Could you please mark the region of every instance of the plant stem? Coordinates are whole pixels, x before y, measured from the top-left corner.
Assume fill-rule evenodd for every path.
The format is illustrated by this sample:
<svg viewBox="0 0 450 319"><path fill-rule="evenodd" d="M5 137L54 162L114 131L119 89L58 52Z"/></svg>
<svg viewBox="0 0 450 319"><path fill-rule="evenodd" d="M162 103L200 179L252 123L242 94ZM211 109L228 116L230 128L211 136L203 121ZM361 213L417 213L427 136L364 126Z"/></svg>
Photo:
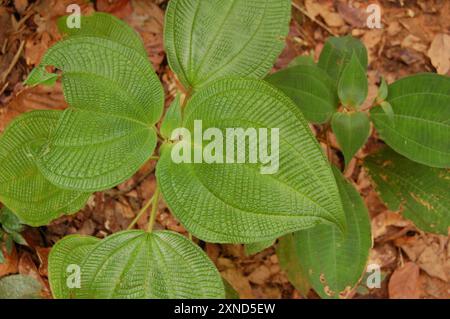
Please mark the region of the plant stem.
<svg viewBox="0 0 450 319"><path fill-rule="evenodd" d="M154 200L155 196L153 195L141 209L139 212L127 228L127 230L133 229L131 228L136 224L139 219L147 210L151 204Z"/></svg>
<svg viewBox="0 0 450 319"><path fill-rule="evenodd" d="M157 186L154 193L153 198L152 210L151 210L149 223L147 231L150 232L152 232L153 228L156 218L159 200L160 191L158 186Z"/></svg>

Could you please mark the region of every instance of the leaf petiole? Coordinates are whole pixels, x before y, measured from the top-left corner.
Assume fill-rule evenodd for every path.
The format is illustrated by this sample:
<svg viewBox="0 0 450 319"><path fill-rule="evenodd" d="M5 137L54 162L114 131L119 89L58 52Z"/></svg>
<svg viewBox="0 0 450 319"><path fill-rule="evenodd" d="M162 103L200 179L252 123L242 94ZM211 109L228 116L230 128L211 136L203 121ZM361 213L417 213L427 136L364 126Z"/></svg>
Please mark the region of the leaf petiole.
<svg viewBox="0 0 450 319"><path fill-rule="evenodd" d="M151 210L149 223L147 231L151 233L156 219L157 211L159 200L160 190L158 184L155 190L155 192L152 198L152 210Z"/></svg>

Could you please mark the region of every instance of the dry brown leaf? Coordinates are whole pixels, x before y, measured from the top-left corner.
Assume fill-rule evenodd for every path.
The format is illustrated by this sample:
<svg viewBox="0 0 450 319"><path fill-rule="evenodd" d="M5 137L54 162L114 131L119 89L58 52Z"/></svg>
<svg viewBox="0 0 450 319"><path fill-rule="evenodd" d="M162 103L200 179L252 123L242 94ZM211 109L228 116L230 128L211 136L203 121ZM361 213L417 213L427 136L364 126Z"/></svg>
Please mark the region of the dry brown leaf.
<svg viewBox="0 0 450 319"><path fill-rule="evenodd" d="M270 277L271 276L271 272L269 268L267 266L263 265L261 265L261 266L255 269L248 277L249 281L256 284L261 285L265 283Z"/></svg>
<svg viewBox="0 0 450 319"><path fill-rule="evenodd" d="M3 248L5 247L0 247L2 251L5 258L5 262L4 263L0 263L0 277L11 274L17 273L18 271L18 258L16 249L13 246L13 249L10 255L7 254L6 249Z"/></svg>
<svg viewBox="0 0 450 319"><path fill-rule="evenodd" d="M420 271L418 266L412 262L408 262L401 267L396 269L390 278L388 287L389 293L389 297L392 299L416 299L420 298L421 294L419 276Z"/></svg>
<svg viewBox="0 0 450 319"><path fill-rule="evenodd" d="M427 53L433 65L436 69L437 73L445 75L450 73L450 35L441 33L440 33L435 36Z"/></svg>
<svg viewBox="0 0 450 319"><path fill-rule="evenodd" d="M233 267L234 268L229 268L221 272L222 275L238 293L241 299L251 299L255 298L251 287L247 277L244 276L241 271Z"/></svg>

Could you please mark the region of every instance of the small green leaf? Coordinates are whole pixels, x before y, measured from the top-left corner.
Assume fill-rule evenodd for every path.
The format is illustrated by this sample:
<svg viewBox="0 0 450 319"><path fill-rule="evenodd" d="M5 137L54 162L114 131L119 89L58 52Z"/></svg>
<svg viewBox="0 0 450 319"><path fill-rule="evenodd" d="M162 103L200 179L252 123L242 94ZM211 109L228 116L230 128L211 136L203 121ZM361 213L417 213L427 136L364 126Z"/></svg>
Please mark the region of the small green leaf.
<svg viewBox="0 0 450 319"><path fill-rule="evenodd" d="M11 236L9 234L6 236L5 245L6 251L9 256L12 252L14 246L14 242Z"/></svg>
<svg viewBox="0 0 450 319"><path fill-rule="evenodd" d="M18 274L5 277L0 280L0 299L38 299L42 297L40 295L42 287L40 283L37 280L30 276Z"/></svg>
<svg viewBox="0 0 450 319"><path fill-rule="evenodd" d="M287 233L325 222L338 225L341 229L345 228L344 215L333 176L325 157L300 111L292 101L281 92L263 81L250 79L224 78L213 83L198 91L189 102L184 111L183 127L191 133L182 140L164 147L156 171L157 179L166 202L174 215L196 237L208 242L249 243L276 238ZM264 140L260 132L266 132L263 146L272 159L263 164L261 160L250 161L250 152L239 151L233 128L239 128L249 134L260 134L260 142ZM172 155L181 153L184 148L189 159L175 162ZM252 154L261 159L256 143L243 143L249 144L244 148L253 150ZM229 148L234 154L225 150L227 136L235 141ZM215 133L204 139L202 134L212 127ZM237 153L245 156L244 163L237 163ZM202 157L195 163L192 154ZM220 156L211 158L213 153Z"/></svg>
<svg viewBox="0 0 450 319"><path fill-rule="evenodd" d="M176 299L185 298L225 298L225 293L223 283L219 273L212 263L201 249L189 240L179 234L167 231L158 231L150 233L138 230L131 230L117 233L92 245L86 242L84 237L71 237L63 239L53 248L49 258L49 276L53 294L57 298L96 298L100 299L141 298L149 299L170 298ZM68 290L66 285L67 277L66 265L75 263L80 266L80 288ZM84 247L81 252L75 248ZM73 253L69 252L74 249Z"/></svg>
<svg viewBox="0 0 450 319"><path fill-rule="evenodd" d="M288 279L293 286L297 289L304 298L306 298L311 288L311 284L309 283L309 279L298 258L299 257L296 251L296 243L293 232L284 236L279 239L276 251L280 266L286 274Z"/></svg>
<svg viewBox="0 0 450 319"><path fill-rule="evenodd" d="M268 76L266 81L280 89L294 101L308 120L314 123L324 123L330 120L332 114L336 111L339 101L336 92L336 88L333 82L326 72L314 65L300 65L285 69Z"/></svg>
<svg viewBox="0 0 450 319"><path fill-rule="evenodd" d="M276 239L271 239L264 241L260 242L250 243L245 245L245 254L248 256L250 256L258 253L270 247L275 243Z"/></svg>
<svg viewBox="0 0 450 319"><path fill-rule="evenodd" d="M53 86L56 82L58 78L58 75L53 73L48 72L45 68L34 68L30 73L27 78L24 82L25 85L34 86L40 84L48 86Z"/></svg>
<svg viewBox="0 0 450 319"><path fill-rule="evenodd" d="M164 119L161 125L160 130L162 136L168 139L170 139L172 132L182 124L181 98L181 95L178 94L173 102L172 102L167 111Z"/></svg>
<svg viewBox="0 0 450 319"><path fill-rule="evenodd" d="M345 236L332 225L319 225L313 228L293 233L294 248L291 252L292 257L290 261L293 265L295 270L299 269L301 274L306 275L314 290L323 298L346 298L359 281L365 268L371 245L371 228L367 209L359 194L337 169L333 168L346 215L348 228Z"/></svg>
<svg viewBox="0 0 450 319"><path fill-rule="evenodd" d="M314 59L313 56L309 55L303 55L295 58L289 63L288 67L291 67L301 65L307 65L311 66L315 65Z"/></svg>
<svg viewBox="0 0 450 319"><path fill-rule="evenodd" d="M331 125L334 133L344 155L346 166L348 165L350 161L356 153L366 142L370 134L370 121L368 115L363 112L354 112L352 113L335 113L332 118Z"/></svg>
<svg viewBox="0 0 450 319"><path fill-rule="evenodd" d="M28 246L28 244L24 237L19 233L15 232L10 232L9 234L12 240L16 243L20 245Z"/></svg>
<svg viewBox="0 0 450 319"><path fill-rule="evenodd" d="M438 233L447 236L450 225L450 198L449 194L450 186L450 172L446 169L433 168L411 161L388 148L386 148L381 151L365 159L364 164L380 195L391 211L401 211L403 216L413 221L417 227L427 232Z"/></svg>
<svg viewBox="0 0 450 319"><path fill-rule="evenodd" d="M323 48L319 59L318 66L327 72L335 82L337 84L345 67L347 66L353 54L355 54L363 69L366 70L368 65L368 58L367 51L363 43L359 40L350 36L346 36L344 37L332 37L327 40Z"/></svg>
<svg viewBox="0 0 450 319"><path fill-rule="evenodd" d="M13 231L20 232L23 230L23 226L21 222L17 216L9 209L5 206L0 210L0 224L4 227L5 227L9 230Z"/></svg>
<svg viewBox="0 0 450 319"><path fill-rule="evenodd" d="M0 243L0 264L6 263L5 262L5 256L4 256L2 248ZM1 240L0 242L1 244Z"/></svg>
<svg viewBox="0 0 450 319"><path fill-rule="evenodd" d="M164 39L169 64L186 88L198 88L219 78L226 76L235 76L257 78L262 78L270 71L277 57L285 46L284 38L288 35L291 7L291 0L264 0L254 1L242 0L220 1L186 0L171 0L166 11Z"/></svg>
<svg viewBox="0 0 450 319"><path fill-rule="evenodd" d="M38 69L53 66L62 72L62 82L65 98L70 106L63 114L53 135L42 149L37 163L42 174L52 183L62 188L83 191L98 191L113 187L131 177L151 156L156 146L156 132L154 126L159 120L162 114L164 97L162 86L149 61L142 51L142 46L138 45L134 31L121 30L122 23L113 18L101 14L88 17L80 31L70 31L73 35L58 43L47 51Z"/></svg>
<svg viewBox="0 0 450 319"><path fill-rule="evenodd" d="M368 93L368 82L367 78L366 71L361 65L355 53L351 57L350 61L343 70L340 77L338 85L338 95L343 105L347 107L357 108L366 100Z"/></svg>
<svg viewBox="0 0 450 319"><path fill-rule="evenodd" d="M377 98L381 101L383 101L387 98L388 94L388 86L386 81L383 76L382 78L381 76L381 83L379 89Z"/></svg>
<svg viewBox="0 0 450 319"><path fill-rule="evenodd" d="M390 85L387 101L392 107L394 115L390 116L379 106L372 108L370 115L381 138L394 150L404 156L419 163L434 167L445 168L450 167L450 77L429 73L424 73L403 78ZM392 120L388 120L391 116Z"/></svg>
<svg viewBox="0 0 450 319"><path fill-rule="evenodd" d="M36 164L36 153L40 146L46 143L53 133L62 113L61 111L33 111L24 114L15 119L8 127L0 138L0 200L19 217L23 223L34 226L39 226L47 224L52 220L66 213L73 213L83 207L90 195L82 192L65 190L57 187L50 183L41 173Z"/></svg>

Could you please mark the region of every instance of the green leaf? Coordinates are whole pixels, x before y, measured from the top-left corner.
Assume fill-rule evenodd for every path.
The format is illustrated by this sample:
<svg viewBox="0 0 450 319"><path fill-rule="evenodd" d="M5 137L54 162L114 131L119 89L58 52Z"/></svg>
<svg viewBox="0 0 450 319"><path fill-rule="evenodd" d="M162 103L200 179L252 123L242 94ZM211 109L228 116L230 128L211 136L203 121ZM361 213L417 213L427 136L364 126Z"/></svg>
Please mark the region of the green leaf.
<svg viewBox="0 0 450 319"><path fill-rule="evenodd" d="M371 118L381 138L394 150L404 156L416 162L430 166L443 168L450 167L450 77L429 73L424 73L403 78L390 85L387 101L391 104L394 113L392 121L388 120L389 116L378 106L371 110Z"/></svg>
<svg viewBox="0 0 450 319"><path fill-rule="evenodd" d="M326 72L314 65L300 65L285 69L268 76L265 80L280 89L294 101L308 120L314 123L324 123L330 120L332 114L336 111L339 101L336 92L336 88L333 82Z"/></svg>
<svg viewBox="0 0 450 319"><path fill-rule="evenodd" d="M37 280L30 276L18 274L5 277L0 280L0 299L36 299L41 298L40 294L42 287L40 283Z"/></svg>
<svg viewBox="0 0 450 319"><path fill-rule="evenodd" d="M449 194L450 184L450 172L446 169L433 168L411 161L388 148L386 148L381 151L365 159L364 164L380 195L390 210L395 211L400 210L403 216L413 221L417 227L425 231L444 235L448 235L448 230L450 226L450 198Z"/></svg>
<svg viewBox="0 0 450 319"><path fill-rule="evenodd" d="M271 239L260 242L250 243L245 245L245 254L248 256L250 256L258 253L270 247L275 243L276 239Z"/></svg>
<svg viewBox="0 0 450 319"><path fill-rule="evenodd" d="M172 132L182 124L182 120L181 99L181 95L178 94L173 102L172 102L167 111L164 119L161 125L160 130L162 136L168 139L171 137Z"/></svg>
<svg viewBox="0 0 450 319"><path fill-rule="evenodd" d="M332 118L331 125L334 133L344 155L346 166L348 165L350 161L356 153L366 142L370 134L370 123L368 115L363 112L354 112L352 113L335 113Z"/></svg>
<svg viewBox="0 0 450 319"><path fill-rule="evenodd" d="M149 298L153 299L164 298L224 298L225 294L223 283L219 273L212 263L201 249L183 236L179 234L167 231L161 231L149 233L136 230L117 233L93 245L84 245L85 252L80 253L74 250L75 257L71 257L70 249L78 247L76 241L83 245L83 239L72 237L68 239L64 239L53 248L49 260L49 273L52 290L56 298L110 298L114 299L127 298ZM73 289L69 295L65 283L65 265L76 261L80 266L81 281L79 289Z"/></svg>
<svg viewBox="0 0 450 319"><path fill-rule="evenodd" d="M309 279L298 258L300 258L296 252L296 244L293 232L284 236L279 239L278 244L276 249L276 253L279 261L279 265L286 274L288 279L293 286L297 289L304 298L306 298L311 288L311 284L309 283Z"/></svg>
<svg viewBox="0 0 450 319"><path fill-rule="evenodd" d="M381 77L381 83L379 88L377 97L380 101L384 101L387 98L388 94L388 85L384 77Z"/></svg>
<svg viewBox="0 0 450 319"><path fill-rule="evenodd" d="M164 39L169 64L186 88L198 88L223 76L237 76L257 78L262 78L269 72L285 45L284 37L288 35L290 18L291 0L266 0L254 1L242 0L220 1L186 0L171 0L166 11Z"/></svg>
<svg viewBox="0 0 450 319"><path fill-rule="evenodd" d="M366 70L368 65L368 58L367 51L363 43L359 40L350 36L343 37L331 37L326 41L319 58L318 66L326 71L336 83L338 82L345 67L346 67L354 53L358 59L363 69Z"/></svg>
<svg viewBox="0 0 450 319"><path fill-rule="evenodd" d="M38 161L39 169L50 182L63 188L84 191L96 191L111 188L131 177L151 156L156 146L156 134L154 126L162 114L164 96L162 87L147 58L140 52L116 42L100 37L77 35L58 43L48 50L38 68L53 66L62 71L62 83L65 96L70 108L65 110L53 135L43 148Z"/></svg>
<svg viewBox="0 0 450 319"><path fill-rule="evenodd" d="M3 251L1 245L1 240L0 243L0 264L3 264L5 261L5 257L3 253Z"/></svg>
<svg viewBox="0 0 450 319"><path fill-rule="evenodd" d="M209 242L248 243L272 239L293 231L310 227L322 222L337 224L341 229L345 228L344 216L333 176L321 149L312 134L302 114L291 100L264 81L248 79L226 78L209 85L195 94L185 108L183 125L191 134L180 142L165 145L156 169L157 179L166 202L177 219L196 237ZM250 162L249 152L245 151L245 163L237 163L236 157L225 151L226 142L220 145L227 135L227 129L242 128L244 133L266 131L267 150L274 160L263 164L258 160ZM201 119L203 132L215 127L215 132L208 140L198 141L202 133L195 134L194 129L198 124ZM195 164L191 154L213 154L219 154L216 162L210 158ZM172 152L177 155L183 147L189 155L187 162L173 161ZM279 128L279 157L275 153L277 140L275 130ZM238 154L236 139L229 149ZM256 150L257 146L247 144L246 149ZM229 133L229 140L235 136Z"/></svg>
<svg viewBox="0 0 450 319"><path fill-rule="evenodd" d="M11 236L9 234L6 236L5 245L6 251L8 255L11 255L14 245L14 242Z"/></svg>
<svg viewBox="0 0 450 319"><path fill-rule="evenodd" d="M306 274L314 290L323 298L346 298L351 291L357 284L365 268L371 244L371 228L367 208L356 190L342 175L337 169L333 168L346 215L348 228L345 237L333 226L325 225L319 225L311 229L296 232L293 236L295 250L291 251L293 258L292 263L298 261L299 265L294 266L300 269L302 274Z"/></svg>
<svg viewBox="0 0 450 319"><path fill-rule="evenodd" d="M0 224L4 227L5 227L9 230L13 231L20 232L23 230L23 226L21 222L17 216L9 209L5 206L0 210Z"/></svg>
<svg viewBox="0 0 450 319"><path fill-rule="evenodd" d="M346 66L343 70L339 79L338 88L338 95L343 105L348 107L357 108L366 100L368 93L368 82L367 78L366 71L361 65L355 53L353 53L350 60Z"/></svg>
<svg viewBox="0 0 450 319"><path fill-rule="evenodd" d="M55 186L45 179L36 165L36 152L49 138L54 131L62 112L58 111L34 111L22 115L14 120L8 127L0 138L0 200L20 218L23 223L34 226L44 225L63 214L75 212L84 206L90 194L81 192L64 190Z"/></svg>
<svg viewBox="0 0 450 319"><path fill-rule="evenodd" d="M55 298L74 298L77 292L82 287L76 284L78 279L76 276L81 273L81 266L85 257L94 247L100 240L94 237L77 235L70 235L65 237L54 245L49 255L48 266L49 281L52 293ZM79 282L81 285L81 276Z"/></svg>
<svg viewBox="0 0 450 319"><path fill-rule="evenodd" d="M28 244L24 237L19 233L17 232L10 232L9 234L13 241L18 244L21 245L28 246Z"/></svg>
<svg viewBox="0 0 450 319"><path fill-rule="evenodd" d="M143 42L137 32L121 20L112 15L100 12L96 12L88 16L82 16L81 19L80 28L71 28L67 27L67 16L64 16L58 19L58 28L60 32L70 37L79 36L88 36L102 38L113 41L130 48L140 53L145 57L147 57L147 53L144 46Z"/></svg>
<svg viewBox="0 0 450 319"><path fill-rule="evenodd" d="M309 55L303 55L295 58L290 62L288 66L290 67L302 65L307 65L311 66L315 65L314 59L313 56Z"/></svg>

